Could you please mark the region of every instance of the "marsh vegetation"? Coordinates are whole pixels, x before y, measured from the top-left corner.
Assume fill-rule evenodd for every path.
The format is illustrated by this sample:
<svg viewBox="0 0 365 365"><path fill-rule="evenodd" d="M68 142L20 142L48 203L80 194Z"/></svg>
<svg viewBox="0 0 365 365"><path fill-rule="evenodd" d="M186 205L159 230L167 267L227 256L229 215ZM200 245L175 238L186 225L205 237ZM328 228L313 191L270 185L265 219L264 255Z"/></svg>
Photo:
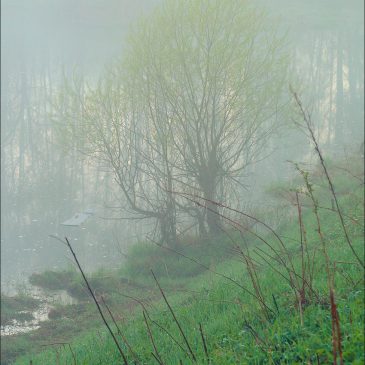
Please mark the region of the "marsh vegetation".
<svg viewBox="0 0 365 365"><path fill-rule="evenodd" d="M151 1L70 2L32 0L32 6L19 1L2 2L2 137L1 150L2 227L1 363L8 364L239 364L363 364L364 340L364 252L363 13L363 1L308 1L171 0Z"/></svg>

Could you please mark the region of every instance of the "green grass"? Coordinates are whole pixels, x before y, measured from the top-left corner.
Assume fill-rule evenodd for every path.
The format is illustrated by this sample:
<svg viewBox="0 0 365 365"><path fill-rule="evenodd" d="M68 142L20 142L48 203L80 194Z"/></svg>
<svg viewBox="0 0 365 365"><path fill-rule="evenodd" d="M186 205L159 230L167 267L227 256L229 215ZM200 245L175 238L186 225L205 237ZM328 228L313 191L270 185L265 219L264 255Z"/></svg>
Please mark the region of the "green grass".
<svg viewBox="0 0 365 365"><path fill-rule="evenodd" d="M128 259L120 273L127 277L141 280L145 280L146 277L151 277L151 269L158 277L169 279L176 280L192 278L206 271L204 267L186 259L182 255L186 255L195 259L206 266L212 265L223 259L229 258L231 245L227 237L223 236L215 239L198 240L193 237L184 237L173 250L178 251L181 255L175 252L150 243L140 243L132 246L128 253Z"/></svg>
<svg viewBox="0 0 365 365"><path fill-rule="evenodd" d="M45 289L54 290L67 289L72 286L70 285L79 279L79 276L76 271L58 271L60 272L48 270L41 273L33 273L29 278L30 284L41 287Z"/></svg>
<svg viewBox="0 0 365 365"><path fill-rule="evenodd" d="M66 290L69 295L80 301L88 301L90 298L87 288L80 274L74 270L54 271L49 270L41 273L35 273L30 276L29 281L32 285L40 287L47 290ZM95 272L88 275L89 282L94 290L99 293L104 293L111 296L113 293L117 293L122 289L133 289L133 287L140 287L140 285L131 280L115 274L115 273L104 269L100 269Z"/></svg>
<svg viewBox="0 0 365 365"><path fill-rule="evenodd" d="M118 286L119 292L111 290L110 299L113 312L123 315L118 323L133 350L137 354L141 364L157 364L150 353L154 351L143 320L141 306L121 299L120 293L148 300L146 307L151 318L167 331L186 349L182 337L169 311L158 292L149 271L151 267L155 272L196 356L198 364L207 364L198 324L202 323L211 364L333 364L331 315L325 263L314 214L307 197L302 196L303 210L303 220L307 235L309 253L316 253L313 286L320 298L311 300L303 307L303 324L301 324L298 305L292 289L279 273L285 274L285 270L273 262L278 273L257 257L257 274L265 302L274 312L270 319L266 318L257 300L233 283L176 254L172 254L156 246L137 245L130 251L127 266L120 274L128 280L135 280L139 286ZM344 364L362 364L364 350L363 271L357 264L346 242L336 213L320 209L321 226L331 262L337 262L334 277L335 297L340 320ZM227 254L230 240L225 236L213 240L211 247L207 241L181 245L179 249L186 255L196 258L215 271L226 275L253 291L245 266L237 257ZM346 215L345 221L353 244L360 257L364 257L363 232L363 188L354 180L338 174L335 179L335 185L338 189L341 208ZM74 339L71 344L78 364L118 364L122 363L115 346L105 328L100 327ZM150 325L155 343L164 364L193 364L191 358L159 327L151 321ZM15 364L28 365L31 358L34 364L73 364L73 356L69 348L60 348L57 354L53 348L40 353L30 351L26 356L18 358ZM296 270L300 273L301 261L297 218L293 217L280 228L280 234L286 244ZM330 206L330 197L322 177L319 173L314 182L315 193L320 199L320 204ZM244 233L252 256L257 246L268 252L268 248L254 236ZM116 288L118 277L99 284ZM279 245L273 236L269 234L264 237L279 250ZM134 361L131 353L126 346L122 345L131 365ZM237 244L242 244L242 240L230 232ZM90 307L90 311L96 319L98 313ZM55 327L56 333L65 329Z"/></svg>

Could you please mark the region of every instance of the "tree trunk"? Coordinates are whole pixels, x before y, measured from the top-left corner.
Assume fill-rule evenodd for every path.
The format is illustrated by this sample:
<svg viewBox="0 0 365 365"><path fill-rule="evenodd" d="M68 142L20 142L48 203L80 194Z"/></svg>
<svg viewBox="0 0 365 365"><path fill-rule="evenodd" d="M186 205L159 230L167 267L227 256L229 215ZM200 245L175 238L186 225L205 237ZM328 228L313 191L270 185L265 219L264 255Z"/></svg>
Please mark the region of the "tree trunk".
<svg viewBox="0 0 365 365"><path fill-rule="evenodd" d="M162 214L160 220L159 218L159 223L160 233L162 244L166 244L167 246L174 247L177 245L176 221L175 215L173 211L171 211L171 208L168 208L164 214Z"/></svg>
<svg viewBox="0 0 365 365"><path fill-rule="evenodd" d="M198 225L199 237L202 238L206 238L208 233L205 224L205 218L203 213L199 211L198 211L196 216L197 222L198 220Z"/></svg>
<svg viewBox="0 0 365 365"><path fill-rule="evenodd" d="M343 78L343 55L342 38L341 34L338 34L337 53L337 66L336 89L336 116L335 139L335 147L338 151L338 148L343 139L344 125L344 101Z"/></svg>
<svg viewBox="0 0 365 365"><path fill-rule="evenodd" d="M206 209L206 214L207 224L209 229L209 233L213 235L214 234L221 233L222 229L222 222L221 218L217 204L214 203L215 199L215 194L208 190L208 192L204 192L205 203Z"/></svg>

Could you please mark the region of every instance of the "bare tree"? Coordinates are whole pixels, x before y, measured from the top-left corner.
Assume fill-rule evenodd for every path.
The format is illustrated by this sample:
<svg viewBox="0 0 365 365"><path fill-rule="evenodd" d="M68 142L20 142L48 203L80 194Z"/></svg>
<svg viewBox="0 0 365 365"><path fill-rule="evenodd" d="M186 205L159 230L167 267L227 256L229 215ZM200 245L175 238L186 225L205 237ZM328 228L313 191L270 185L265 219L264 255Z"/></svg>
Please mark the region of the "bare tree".
<svg viewBox="0 0 365 365"><path fill-rule="evenodd" d="M176 160L168 163L175 172L173 178L175 186L202 193L207 203L206 219L211 233L219 230L221 224L217 209L210 201L222 201L226 199L228 189L238 182L240 173L259 153L272 129L281 104L282 88L285 83L285 68L286 62L282 39L277 35L270 22L265 16L241 1L168 1L150 17L140 22L131 35L122 69L127 97L138 102L134 104L143 115L146 123L151 123L154 130L168 139L170 153Z"/></svg>
<svg viewBox="0 0 365 365"><path fill-rule="evenodd" d="M144 123L126 100L120 78L115 76L115 69L111 68L105 74L96 87L86 86L84 80L78 76L65 80L63 90L58 97L55 119L59 132L59 139L70 149L75 148L82 154L96 161L111 172L120 191L119 207L127 213L129 219L151 219L155 220L162 241L172 245L176 243L176 215L175 200L169 191L172 174L167 163L167 146L162 137L156 130L152 130L148 123Z"/></svg>
<svg viewBox="0 0 365 365"><path fill-rule="evenodd" d="M211 233L219 232L221 225L218 205L212 201L227 202L229 194L240 181L241 172L260 152L276 124L278 113L283 106L282 91L286 77L286 60L282 41L263 14L237 0L190 1L167 1L148 18L141 21L131 33L125 58L111 65L96 87L85 89L81 80L75 80L73 87L66 87L64 96L70 98L67 115L62 115L63 134L83 153L98 159L110 167L124 199L122 203L132 215L141 218L152 218L156 220L163 241L173 243L177 240L177 219L182 212L197 222L201 234L205 234L207 225ZM181 199L174 191L196 193L204 197L207 206L203 209Z"/></svg>

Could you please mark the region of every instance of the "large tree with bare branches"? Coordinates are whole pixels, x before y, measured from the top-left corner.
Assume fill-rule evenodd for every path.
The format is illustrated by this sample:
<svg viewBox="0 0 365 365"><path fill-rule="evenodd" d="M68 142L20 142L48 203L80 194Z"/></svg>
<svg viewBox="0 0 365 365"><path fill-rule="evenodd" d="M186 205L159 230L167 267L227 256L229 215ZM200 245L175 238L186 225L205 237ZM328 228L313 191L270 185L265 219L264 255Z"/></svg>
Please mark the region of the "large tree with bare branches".
<svg viewBox="0 0 365 365"><path fill-rule="evenodd" d="M278 112L282 106L282 89L285 82L286 63L282 39L273 32L273 26L265 16L244 2L236 0L167 0L149 16L143 19L132 29L123 59L111 65L98 85L85 91L79 82L65 89L72 100L62 117L63 134L71 137L82 152L103 162L110 167L124 199L123 205L130 212L142 218L154 218L158 224L162 240L168 243L176 243L177 219L182 212L198 223L200 233L205 234L207 225L211 233L219 232L221 224L217 202L229 203L229 196L240 182L240 175L244 169L260 152L273 129L277 127ZM198 207L175 192L202 196L206 207Z"/></svg>
<svg viewBox="0 0 365 365"><path fill-rule="evenodd" d="M219 230L221 224L216 204L210 202L227 200L227 191L238 182L242 171L259 153L276 124L278 113L282 105L282 89L285 84L286 61L282 38L275 34L272 23L262 14L245 2L233 0L197 0L177 1L167 1L150 16L137 24L131 34L123 64L123 79L127 98L135 101L133 106L153 128L166 144L167 151L164 157L173 171L171 184L174 189L179 189L203 196L206 202L206 220L211 232Z"/></svg>

